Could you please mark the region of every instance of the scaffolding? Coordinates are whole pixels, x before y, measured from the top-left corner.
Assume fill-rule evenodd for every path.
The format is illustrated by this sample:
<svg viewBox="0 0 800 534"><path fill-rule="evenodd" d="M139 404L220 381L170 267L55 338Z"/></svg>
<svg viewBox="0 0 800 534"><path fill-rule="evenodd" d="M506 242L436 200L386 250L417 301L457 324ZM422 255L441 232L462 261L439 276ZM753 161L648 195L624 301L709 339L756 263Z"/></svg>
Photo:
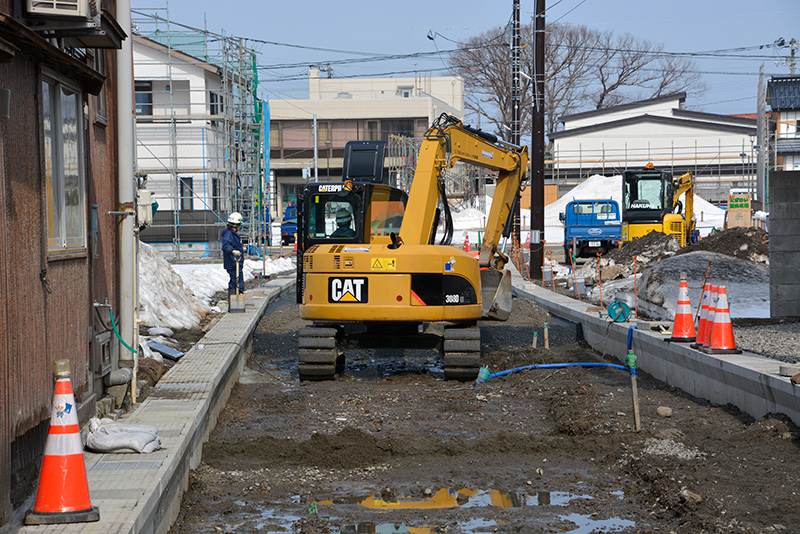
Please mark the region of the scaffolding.
<svg viewBox="0 0 800 534"><path fill-rule="evenodd" d="M451 209L458 212L471 208L484 212L486 208L486 185L497 177L497 173L472 165L462 162L458 162L451 168L443 170L442 175ZM391 134L389 138L388 147L388 164L390 171L390 184L406 191L410 189L417 163L417 159L421 144L421 139L407 137Z"/></svg>
<svg viewBox="0 0 800 534"><path fill-rule="evenodd" d="M147 176L146 184L159 204L152 225L142 232L142 240L156 244L161 252L176 259L195 256L219 256L220 234L231 211L241 212L245 220L241 234L250 254L262 255L269 243L269 220L265 149L265 103L257 98L258 80L255 50L246 46L242 39L186 26L170 20L168 7L149 13L133 10L137 162L138 172Z"/></svg>

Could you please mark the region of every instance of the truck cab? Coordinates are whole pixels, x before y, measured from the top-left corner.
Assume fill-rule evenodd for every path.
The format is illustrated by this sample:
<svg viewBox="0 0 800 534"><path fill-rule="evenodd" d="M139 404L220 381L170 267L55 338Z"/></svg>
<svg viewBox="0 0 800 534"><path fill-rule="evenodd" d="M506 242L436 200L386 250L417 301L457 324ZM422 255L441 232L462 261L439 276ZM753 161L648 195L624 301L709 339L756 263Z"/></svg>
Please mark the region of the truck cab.
<svg viewBox="0 0 800 534"><path fill-rule="evenodd" d="M559 214L559 218L564 225L564 241L565 257L568 261L570 256L579 257L592 257L599 253L604 254L617 247L621 239L621 221L619 204L615 201L610 199L597 199L595 200L573 200L568 203L564 212Z"/></svg>

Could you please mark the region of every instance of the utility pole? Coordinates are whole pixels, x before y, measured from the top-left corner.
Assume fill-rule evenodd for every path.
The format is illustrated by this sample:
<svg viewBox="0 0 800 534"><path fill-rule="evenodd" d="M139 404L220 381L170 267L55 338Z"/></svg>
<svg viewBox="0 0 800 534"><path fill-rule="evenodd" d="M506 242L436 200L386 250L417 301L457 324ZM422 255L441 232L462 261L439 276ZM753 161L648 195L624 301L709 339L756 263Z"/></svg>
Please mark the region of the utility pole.
<svg viewBox="0 0 800 534"><path fill-rule="evenodd" d="M513 0L512 29L511 60L512 77L511 75L511 143L516 146L520 145L521 132L520 129L520 116L521 110L520 101L521 97L520 64L520 4L519 0ZM520 195L517 191L514 204L513 225L513 234L514 242L521 245L521 237L520 218L521 214L520 199Z"/></svg>
<svg viewBox="0 0 800 534"><path fill-rule="evenodd" d="M768 213L768 206L766 174L766 154L768 154L766 120L766 113L764 73L763 63L760 68L758 87L757 108L757 149L756 147L757 171L756 190L758 199L761 203L761 209Z"/></svg>
<svg viewBox="0 0 800 534"><path fill-rule="evenodd" d="M317 182L319 181L318 168L318 139L317 120L317 116L315 113L313 116L313 121L314 155L314 181Z"/></svg>
<svg viewBox="0 0 800 534"><path fill-rule="evenodd" d="M531 232L539 231L539 239L531 238L530 265L530 276L532 280L541 280L544 252L544 181L545 109L544 102L545 84L545 0L535 0L534 64L534 86L531 144L532 142L531 161L531 184L530 188L531 202Z"/></svg>

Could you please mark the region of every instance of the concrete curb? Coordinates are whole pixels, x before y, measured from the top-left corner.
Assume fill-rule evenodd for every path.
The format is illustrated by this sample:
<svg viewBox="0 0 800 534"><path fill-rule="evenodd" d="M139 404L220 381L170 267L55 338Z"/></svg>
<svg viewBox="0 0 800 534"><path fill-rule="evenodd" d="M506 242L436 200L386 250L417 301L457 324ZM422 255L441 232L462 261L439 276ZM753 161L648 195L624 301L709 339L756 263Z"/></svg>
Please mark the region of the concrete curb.
<svg viewBox="0 0 800 534"><path fill-rule="evenodd" d="M119 422L156 425L163 448L150 454L98 454L86 451L84 455L92 504L100 508L100 521L93 523L54 525L50 527L22 527L19 532L32 533L48 528L47 532L78 533L162 534L167 532L178 515L183 494L187 490L189 472L200 463L203 443L207 440L243 368L252 345L252 335L268 304L295 287L295 277L270 281L260 290L253 290L247 299L245 313L226 314L152 389L145 400L123 416Z"/></svg>
<svg viewBox="0 0 800 534"><path fill-rule="evenodd" d="M710 355L691 348L688 343L666 343L663 335L646 330L638 329L633 331L632 345L638 359L637 367L660 380L692 395L720 405L731 404L756 419L768 413L786 414L794 423L800 425L800 387L793 386L788 377L780 376L779 370L782 362L746 352L738 355ZM596 351L616 357L624 363L630 323L614 323L587 310L591 305L553 292L526 281L515 272L512 280L514 296L530 298L547 311L562 318L581 324L585 339Z"/></svg>

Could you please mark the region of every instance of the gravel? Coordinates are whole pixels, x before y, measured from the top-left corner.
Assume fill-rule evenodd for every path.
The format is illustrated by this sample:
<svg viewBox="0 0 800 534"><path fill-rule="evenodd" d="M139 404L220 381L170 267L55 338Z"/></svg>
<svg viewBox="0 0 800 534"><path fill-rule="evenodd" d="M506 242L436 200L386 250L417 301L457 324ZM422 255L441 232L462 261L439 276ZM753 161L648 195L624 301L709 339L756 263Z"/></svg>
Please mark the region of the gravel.
<svg viewBox="0 0 800 534"><path fill-rule="evenodd" d="M785 322L765 325L749 326L734 326L734 337L739 349L758 354L789 364L800 363L800 322Z"/></svg>

